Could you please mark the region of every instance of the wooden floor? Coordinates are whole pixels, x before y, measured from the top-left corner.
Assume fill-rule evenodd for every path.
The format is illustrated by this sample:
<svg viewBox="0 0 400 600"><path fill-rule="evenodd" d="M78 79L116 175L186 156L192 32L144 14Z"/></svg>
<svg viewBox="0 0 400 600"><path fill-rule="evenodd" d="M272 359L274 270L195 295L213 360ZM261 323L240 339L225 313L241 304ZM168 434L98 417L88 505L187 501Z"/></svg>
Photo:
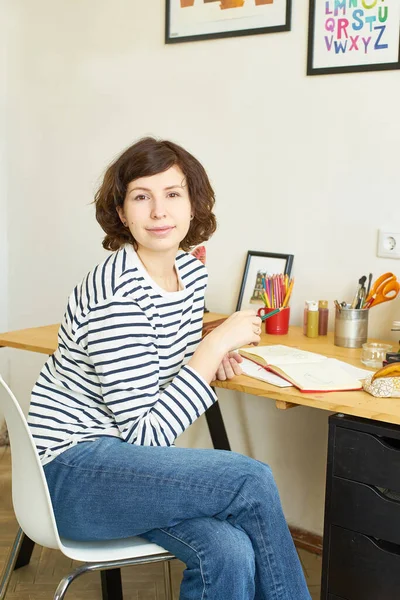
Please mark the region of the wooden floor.
<svg viewBox="0 0 400 600"><path fill-rule="evenodd" d="M31 561L29 565L14 572L6 596L6 600L52 600L57 585L62 578L78 564L63 556L60 552L35 546ZM11 501L11 486L10 453L9 448L0 447L0 574L1 574L18 528L14 516ZM159 564L129 567L122 570L124 594L125 600L165 600L163 581L163 567ZM89 573L74 582L66 595L66 600L101 600L100 579L99 573ZM321 558L300 549L299 554L313 600L320 600ZM176 560L171 565L172 569L174 590L174 600L178 600L180 583L184 564Z"/></svg>

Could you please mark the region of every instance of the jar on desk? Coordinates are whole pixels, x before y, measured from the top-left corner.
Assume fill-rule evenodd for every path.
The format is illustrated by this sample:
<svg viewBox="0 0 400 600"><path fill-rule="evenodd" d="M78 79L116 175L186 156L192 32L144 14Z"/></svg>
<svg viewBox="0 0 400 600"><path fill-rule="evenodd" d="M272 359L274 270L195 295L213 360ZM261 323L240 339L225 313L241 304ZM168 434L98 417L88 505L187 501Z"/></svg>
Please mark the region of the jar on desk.
<svg viewBox="0 0 400 600"><path fill-rule="evenodd" d="M367 342L368 332L368 323L369 309L362 309L340 308L336 307L334 337L334 344L337 346L351 348L361 348L363 344Z"/></svg>
<svg viewBox="0 0 400 600"><path fill-rule="evenodd" d="M391 351L392 347L391 345L378 342L369 342L362 344L362 353L361 362L367 366L379 369L383 366L383 362L386 357L386 353Z"/></svg>

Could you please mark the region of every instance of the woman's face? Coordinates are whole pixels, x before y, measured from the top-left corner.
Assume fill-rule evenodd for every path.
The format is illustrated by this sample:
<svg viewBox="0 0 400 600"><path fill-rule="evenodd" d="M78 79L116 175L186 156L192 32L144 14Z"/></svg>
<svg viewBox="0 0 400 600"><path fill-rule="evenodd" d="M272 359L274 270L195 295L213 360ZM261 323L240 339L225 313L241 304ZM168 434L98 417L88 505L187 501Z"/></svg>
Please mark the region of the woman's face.
<svg viewBox="0 0 400 600"><path fill-rule="evenodd" d="M138 249L163 252L173 250L177 251L181 242L185 237L189 229L192 210L188 189L184 174L178 166L173 166L166 171L152 176L138 178L128 184L126 195L123 206L117 208L121 221L129 227L131 233L138 245Z"/></svg>

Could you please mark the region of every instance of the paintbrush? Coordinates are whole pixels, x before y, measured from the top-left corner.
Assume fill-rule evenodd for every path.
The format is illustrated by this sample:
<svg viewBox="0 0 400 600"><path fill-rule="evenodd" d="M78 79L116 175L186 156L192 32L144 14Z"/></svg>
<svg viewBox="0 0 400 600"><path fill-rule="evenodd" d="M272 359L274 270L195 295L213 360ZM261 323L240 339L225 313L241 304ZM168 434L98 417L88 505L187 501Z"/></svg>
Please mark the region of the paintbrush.
<svg viewBox="0 0 400 600"><path fill-rule="evenodd" d="M365 283L367 278L368 277L364 276L360 279L361 285L358 295L358 300L356 306L357 310L362 308L365 301L366 296L366 292Z"/></svg>
<svg viewBox="0 0 400 600"><path fill-rule="evenodd" d="M351 304L351 309L355 309L358 306L360 298L360 292L366 281L366 276L363 276L359 279L358 284L359 284L355 295Z"/></svg>
<svg viewBox="0 0 400 600"><path fill-rule="evenodd" d="M370 273L368 279L368 285L366 293L366 296L367 298L370 292L372 279L373 276L372 273Z"/></svg>

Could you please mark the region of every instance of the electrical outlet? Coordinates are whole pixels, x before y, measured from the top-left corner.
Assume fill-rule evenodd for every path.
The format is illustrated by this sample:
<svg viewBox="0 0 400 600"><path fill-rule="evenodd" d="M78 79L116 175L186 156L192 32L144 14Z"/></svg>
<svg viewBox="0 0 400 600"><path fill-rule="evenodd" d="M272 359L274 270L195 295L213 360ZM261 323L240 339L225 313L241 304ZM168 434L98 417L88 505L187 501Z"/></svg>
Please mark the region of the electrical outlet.
<svg viewBox="0 0 400 600"><path fill-rule="evenodd" d="M387 232L379 229L378 236L378 241L377 256L379 257L400 259L400 233Z"/></svg>

